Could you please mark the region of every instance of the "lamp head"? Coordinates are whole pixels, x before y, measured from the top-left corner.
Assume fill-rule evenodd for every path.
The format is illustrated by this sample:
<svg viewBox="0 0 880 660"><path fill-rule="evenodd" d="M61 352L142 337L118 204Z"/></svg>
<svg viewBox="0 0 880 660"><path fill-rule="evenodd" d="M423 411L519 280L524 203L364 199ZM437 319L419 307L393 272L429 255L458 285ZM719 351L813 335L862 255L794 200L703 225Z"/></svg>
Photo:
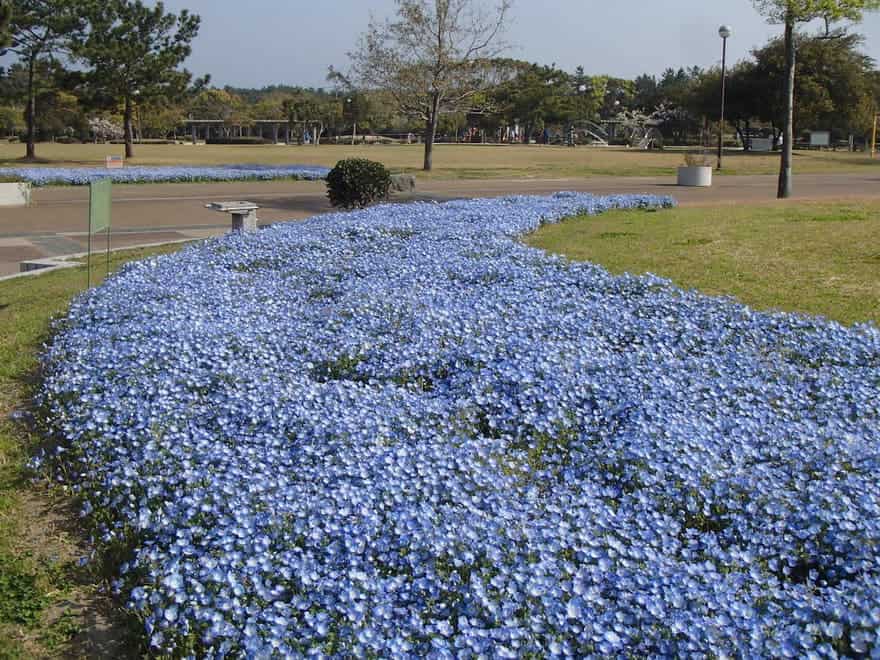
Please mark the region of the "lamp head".
<svg viewBox="0 0 880 660"><path fill-rule="evenodd" d="M728 25L722 25L718 31L719 36L723 39L729 38L732 34L732 28Z"/></svg>

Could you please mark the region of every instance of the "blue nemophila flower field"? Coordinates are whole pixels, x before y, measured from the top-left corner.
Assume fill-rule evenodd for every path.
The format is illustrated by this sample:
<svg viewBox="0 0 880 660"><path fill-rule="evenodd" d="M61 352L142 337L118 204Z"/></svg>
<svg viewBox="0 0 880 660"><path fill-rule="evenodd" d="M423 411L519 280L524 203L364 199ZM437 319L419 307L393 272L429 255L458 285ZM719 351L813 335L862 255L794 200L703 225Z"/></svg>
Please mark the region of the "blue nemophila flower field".
<svg viewBox="0 0 880 660"><path fill-rule="evenodd" d="M127 166L121 169L57 167L9 168L0 168L0 177L15 176L36 186L61 185L87 185L93 181L108 178L115 183L169 183L227 181L292 179L307 180L316 180L325 178L330 169L325 167L306 165L282 165L276 166L254 165L224 165L211 167L207 166Z"/></svg>
<svg viewBox="0 0 880 660"><path fill-rule="evenodd" d="M132 265L74 303L46 356L42 399L62 444L61 463L96 530L96 543L127 557L118 586L142 620L155 650L223 656L529 657L820 657L880 655L880 331L872 325L848 328L817 318L755 312L739 304L678 289L658 277L614 277L596 265L570 262L521 245L518 236L577 212L670 205L669 198L562 195L383 206L225 238Z"/></svg>

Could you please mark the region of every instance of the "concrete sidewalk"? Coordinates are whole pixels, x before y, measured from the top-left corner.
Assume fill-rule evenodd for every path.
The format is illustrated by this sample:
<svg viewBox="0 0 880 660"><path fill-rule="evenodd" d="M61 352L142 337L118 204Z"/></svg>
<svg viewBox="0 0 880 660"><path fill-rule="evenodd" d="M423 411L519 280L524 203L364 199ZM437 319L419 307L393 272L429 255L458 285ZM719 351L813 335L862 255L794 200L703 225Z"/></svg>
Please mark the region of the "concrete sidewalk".
<svg viewBox="0 0 880 660"><path fill-rule="evenodd" d="M268 182L119 185L114 187L112 245L122 247L201 238L222 234L229 230L230 218L203 207L208 201L247 200L260 204L259 216L261 223L297 220L332 210L327 201L323 182L274 181ZM427 199L440 201L457 198L519 194L547 194L563 190L609 194L643 193L674 196L681 204L691 206L729 204L786 203L775 200L776 176L717 176L711 189L677 188L670 177L597 177L577 179L507 179L419 181L416 195L397 196L397 200ZM0 208L0 275L18 273L20 261L84 252L87 244L88 187L51 187L36 189L31 208ZM880 199L880 175L835 174L831 175L796 175L794 200ZM99 251L104 245L104 237L98 236Z"/></svg>

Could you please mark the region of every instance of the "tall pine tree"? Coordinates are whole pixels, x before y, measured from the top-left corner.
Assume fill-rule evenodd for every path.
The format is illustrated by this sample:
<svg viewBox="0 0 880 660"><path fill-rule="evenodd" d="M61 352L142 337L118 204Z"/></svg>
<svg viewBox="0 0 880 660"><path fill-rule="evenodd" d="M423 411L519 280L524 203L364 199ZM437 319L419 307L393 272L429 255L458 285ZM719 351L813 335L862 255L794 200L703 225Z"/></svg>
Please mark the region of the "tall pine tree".
<svg viewBox="0 0 880 660"><path fill-rule="evenodd" d="M148 7L140 0L106 0L93 3L87 14L90 28L77 45L75 51L79 59L89 67L88 80L94 91L111 103L123 105L126 158L133 158L133 120L135 103L176 99L184 94L191 80L191 73L178 68L191 53L191 43L197 34L200 26L200 17L183 10L177 15L165 11L163 2L157 2L155 7Z"/></svg>
<svg viewBox="0 0 880 660"><path fill-rule="evenodd" d="M35 131L38 108L36 101L40 83L39 74L41 61L50 59L66 52L74 38L84 27L82 2L78 0L13 0L10 4L11 15L9 19L10 41L8 51L15 54L28 71L26 114L27 132L26 160L35 160Z"/></svg>

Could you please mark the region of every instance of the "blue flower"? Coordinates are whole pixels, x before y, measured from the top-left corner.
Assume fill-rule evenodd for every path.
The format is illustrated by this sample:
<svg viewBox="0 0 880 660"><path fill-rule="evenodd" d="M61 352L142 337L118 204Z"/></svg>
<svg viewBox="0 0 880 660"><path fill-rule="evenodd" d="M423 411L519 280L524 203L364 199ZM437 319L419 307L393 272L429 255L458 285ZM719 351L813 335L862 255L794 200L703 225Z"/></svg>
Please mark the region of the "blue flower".
<svg viewBox="0 0 880 660"><path fill-rule="evenodd" d="M83 501L96 543L132 549L118 583L159 654L197 652L204 656L511 657L684 656L829 657L845 648L862 655L876 652L880 610L880 332L873 324L846 328L820 318L755 312L733 301L680 290L655 275L616 277L590 263L575 263L522 246L521 235L578 213L672 205L667 197L562 195L383 206L280 225L252 235L231 235L131 265L74 301L45 354L41 403L64 450L45 459Z"/></svg>
<svg viewBox="0 0 880 660"><path fill-rule="evenodd" d="M308 180L316 180L325 178L330 168L306 165L289 165L269 166L245 164L247 165L199 166L127 166L122 169L46 167L23 168L0 168L0 176L15 176L36 186L59 185L86 185L99 179L109 179L116 183L152 183L230 181L291 179Z"/></svg>

